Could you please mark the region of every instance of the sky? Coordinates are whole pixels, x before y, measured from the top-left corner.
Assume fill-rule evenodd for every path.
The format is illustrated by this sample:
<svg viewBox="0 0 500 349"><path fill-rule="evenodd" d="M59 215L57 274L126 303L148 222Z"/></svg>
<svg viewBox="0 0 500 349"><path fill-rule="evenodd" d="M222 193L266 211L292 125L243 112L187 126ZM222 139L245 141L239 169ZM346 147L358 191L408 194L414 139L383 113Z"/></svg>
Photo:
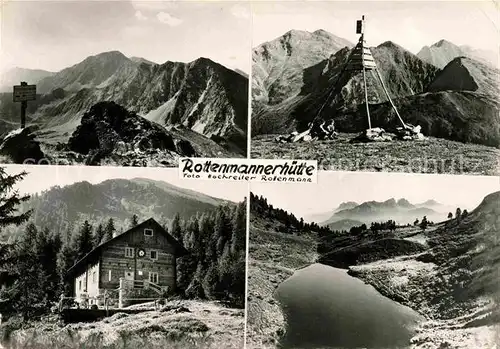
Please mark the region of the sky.
<svg viewBox="0 0 500 349"><path fill-rule="evenodd" d="M37 0L33 1L11 0L0 0L2 4L1 21L0 61L4 70L17 66L24 68L39 69L57 71L75 64L89 56L108 51L119 50L127 56L139 56L157 63L169 61L189 62L200 57L209 58L231 69L238 68L248 73L251 65L251 28L250 5L244 2L138 1L121 0L99 1L73 1L67 0L57 1Z"/></svg>
<svg viewBox="0 0 500 349"><path fill-rule="evenodd" d="M192 190L214 197L229 200L235 202L241 202L248 194L248 184L244 182L234 182L212 181L180 179L177 168L152 168L130 167L101 167L97 168L89 166L61 166L53 165L49 166L37 165L1 165L6 168L6 172L11 175L20 173L24 171L29 173L23 180L19 182L15 188L22 194L33 194L50 188L57 185L63 187L77 182L86 181L93 184L97 184L109 179L124 179L143 178L162 181L166 182L175 186Z"/></svg>
<svg viewBox="0 0 500 349"><path fill-rule="evenodd" d="M286 2L257 2L252 6L253 24L253 46L272 40L292 29L311 31L323 29L335 35L356 43L359 37L355 32L356 21L365 15L365 38L370 46L375 46L383 42L390 40L416 54L424 46L429 46L444 38L458 45L469 45L476 48L499 52L499 32L500 24L499 5L492 1L440 1L428 2L422 1L310 1Z"/></svg>
<svg viewBox="0 0 500 349"><path fill-rule="evenodd" d="M442 204L471 210L478 206L486 195L500 190L500 178L496 176L435 175L421 174L386 173L346 172L335 172L325 171L318 173L318 184L262 183L252 183L251 190L254 194L261 195L267 198L269 203L294 214L298 217L303 217L313 214L331 212L343 202L353 201L359 203L370 201L384 201L392 198L396 199L405 198L412 203L417 204L433 199Z"/></svg>

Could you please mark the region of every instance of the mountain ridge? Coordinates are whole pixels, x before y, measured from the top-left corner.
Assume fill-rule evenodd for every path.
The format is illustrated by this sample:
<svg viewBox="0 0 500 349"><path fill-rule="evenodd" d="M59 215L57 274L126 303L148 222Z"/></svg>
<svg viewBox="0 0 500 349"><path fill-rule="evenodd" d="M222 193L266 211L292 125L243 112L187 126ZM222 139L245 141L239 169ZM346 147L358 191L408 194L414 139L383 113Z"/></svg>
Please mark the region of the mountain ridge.
<svg viewBox="0 0 500 349"><path fill-rule="evenodd" d="M188 63L174 62L168 61L162 64L146 63L128 58L119 51L109 51L88 57L77 63L39 81L37 90L41 94L37 101L30 103L27 123L34 122L42 129L49 131L58 137L66 137L77 127L84 112L101 101L113 101L127 109L163 126L182 125L224 146L229 143L231 151L237 149L238 153L246 154L247 107L248 101L248 78L205 57L200 57ZM16 118L15 106L7 97L0 104L0 114L7 127Z"/></svg>
<svg viewBox="0 0 500 349"><path fill-rule="evenodd" d="M33 208L32 220L39 228L48 227L56 228L60 232L80 224L85 220L91 221L94 225L106 223L109 218L113 218L117 227L126 228L133 213L138 216L139 221L153 217L162 224L171 221L177 213L183 218L188 218L198 213L210 211L223 204L235 204L234 202L224 199L216 198L196 191L175 186L167 182L138 177L131 179L108 179L95 184L85 181L81 181L63 186L54 186L39 193L32 194L30 199L19 207L21 213ZM5 240L23 230L16 227L2 232L1 240Z"/></svg>
<svg viewBox="0 0 500 349"><path fill-rule="evenodd" d="M430 220L444 220L447 214L445 206L430 200L420 204L413 204L404 198L397 199L391 198L384 201L366 201L355 206L347 205L345 209L335 209L328 219L320 223L321 226L331 226L338 222L347 221L351 221L360 222L368 225L374 222L380 222L390 220L394 220L398 223L403 224L413 223L415 219L420 219L425 215Z"/></svg>

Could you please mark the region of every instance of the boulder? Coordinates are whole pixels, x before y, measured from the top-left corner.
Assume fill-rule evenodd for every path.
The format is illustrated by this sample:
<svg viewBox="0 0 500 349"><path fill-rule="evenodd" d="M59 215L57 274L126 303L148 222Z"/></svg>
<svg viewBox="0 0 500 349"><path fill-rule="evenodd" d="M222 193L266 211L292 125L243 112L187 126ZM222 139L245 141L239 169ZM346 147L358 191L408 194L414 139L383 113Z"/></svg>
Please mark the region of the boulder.
<svg viewBox="0 0 500 349"><path fill-rule="evenodd" d="M95 158L97 153L101 157L105 157L113 153L120 155L126 153L132 148L138 152L146 152L150 150L165 150L176 151L176 146L174 140L171 134L163 128L113 102L100 102L93 106L82 116L81 123L73 133L68 142L68 148L73 151L81 154L90 155Z"/></svg>
<svg viewBox="0 0 500 349"><path fill-rule="evenodd" d="M189 141L185 140L176 140L175 143L176 152L182 156L189 157L193 157L197 156L197 152L196 151Z"/></svg>
<svg viewBox="0 0 500 349"><path fill-rule="evenodd" d="M41 159L45 158L45 154L41 150L39 142L36 139L31 128L28 127L23 129L17 129L12 131L5 137L0 145L0 154L7 156L15 163L20 164L29 164L38 163Z"/></svg>
<svg viewBox="0 0 500 349"><path fill-rule="evenodd" d="M372 129L367 129L359 134L358 136L351 140L351 142L386 142L391 141L394 139L395 135L390 133L385 132L385 130L381 128L370 128Z"/></svg>

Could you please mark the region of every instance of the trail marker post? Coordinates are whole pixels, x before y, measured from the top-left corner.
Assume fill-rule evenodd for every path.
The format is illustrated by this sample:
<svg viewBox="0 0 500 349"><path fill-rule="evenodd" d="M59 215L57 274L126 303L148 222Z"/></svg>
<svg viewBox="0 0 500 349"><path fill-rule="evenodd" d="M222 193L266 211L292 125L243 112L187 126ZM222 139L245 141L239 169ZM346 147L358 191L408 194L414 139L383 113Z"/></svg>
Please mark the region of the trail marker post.
<svg viewBox="0 0 500 349"><path fill-rule="evenodd" d="M20 85L13 86L13 102L21 102L21 128L24 129L26 122L26 116L27 102L30 101L36 100L36 85L29 85L25 82L21 82Z"/></svg>

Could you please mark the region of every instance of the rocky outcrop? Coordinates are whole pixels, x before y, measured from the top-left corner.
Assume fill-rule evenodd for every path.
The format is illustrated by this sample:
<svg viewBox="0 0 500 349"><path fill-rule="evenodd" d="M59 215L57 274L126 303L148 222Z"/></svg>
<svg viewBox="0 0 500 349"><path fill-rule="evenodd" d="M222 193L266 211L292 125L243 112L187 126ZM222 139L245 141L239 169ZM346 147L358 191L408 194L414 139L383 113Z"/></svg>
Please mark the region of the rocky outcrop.
<svg viewBox="0 0 500 349"><path fill-rule="evenodd" d="M189 141L185 140L176 140L175 142L175 146L178 153L183 156L188 157L193 157L197 155L197 153Z"/></svg>
<svg viewBox="0 0 500 349"><path fill-rule="evenodd" d="M163 150L176 151L176 146L172 137L167 131L160 126L149 121L113 102L101 102L91 107L89 111L85 113L81 120L81 124L72 135L68 142L68 149L81 154L90 155L94 157L105 157L113 153L122 154L132 151L137 152L141 152L149 150Z"/></svg>
<svg viewBox="0 0 500 349"><path fill-rule="evenodd" d="M18 129L10 132L4 139L0 146L0 154L6 156L15 163L20 164L35 164L45 157L44 153L42 152L38 141L36 140L31 128L26 128L22 129Z"/></svg>

